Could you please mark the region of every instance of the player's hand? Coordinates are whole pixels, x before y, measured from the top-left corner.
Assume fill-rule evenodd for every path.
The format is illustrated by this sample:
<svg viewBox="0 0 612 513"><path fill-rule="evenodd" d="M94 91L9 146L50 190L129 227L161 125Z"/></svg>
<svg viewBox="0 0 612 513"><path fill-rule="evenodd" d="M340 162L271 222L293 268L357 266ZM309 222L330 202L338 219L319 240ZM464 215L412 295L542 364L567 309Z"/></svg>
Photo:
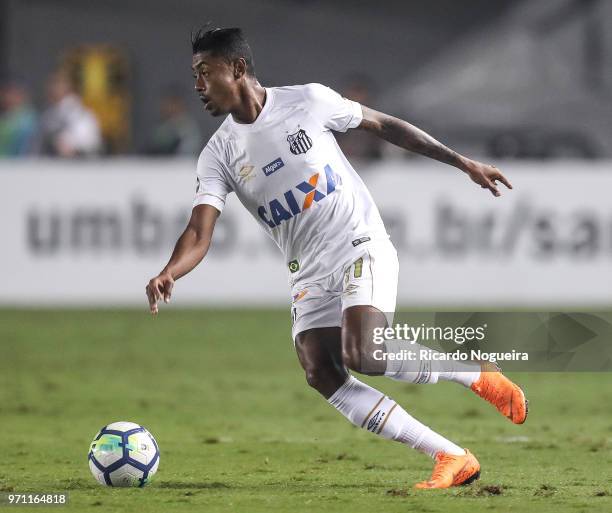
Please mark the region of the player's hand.
<svg viewBox="0 0 612 513"><path fill-rule="evenodd" d="M475 161L469 161L465 169L471 180L483 188L490 190L493 195L497 197L501 195L499 191L497 182L501 182L503 184L509 189L513 188L510 183L497 167Z"/></svg>
<svg viewBox="0 0 612 513"><path fill-rule="evenodd" d="M168 271L161 273L157 276L149 281L145 289L148 300L151 313L154 315L158 313L158 302L163 301L167 303L170 302L172 291L174 284L174 280Z"/></svg>

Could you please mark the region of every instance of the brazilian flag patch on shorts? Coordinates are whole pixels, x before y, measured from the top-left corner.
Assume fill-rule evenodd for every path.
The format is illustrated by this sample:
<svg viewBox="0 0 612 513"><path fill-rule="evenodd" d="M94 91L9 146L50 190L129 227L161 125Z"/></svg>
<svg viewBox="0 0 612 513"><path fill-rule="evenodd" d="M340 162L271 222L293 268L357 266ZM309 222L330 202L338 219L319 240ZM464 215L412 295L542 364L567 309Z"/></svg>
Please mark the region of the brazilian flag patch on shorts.
<svg viewBox="0 0 612 513"><path fill-rule="evenodd" d="M290 272L293 273L297 272L299 270L300 266L298 260L293 260L287 264Z"/></svg>

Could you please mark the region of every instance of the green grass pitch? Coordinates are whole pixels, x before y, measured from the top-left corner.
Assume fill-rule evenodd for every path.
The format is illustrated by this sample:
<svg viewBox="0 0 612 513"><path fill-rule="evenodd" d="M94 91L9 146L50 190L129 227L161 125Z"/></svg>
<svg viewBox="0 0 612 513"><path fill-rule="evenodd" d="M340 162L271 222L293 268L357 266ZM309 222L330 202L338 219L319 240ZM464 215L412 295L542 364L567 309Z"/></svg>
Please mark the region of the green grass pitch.
<svg viewBox="0 0 612 513"><path fill-rule="evenodd" d="M194 511L271 512L390 512L571 511L612 511L612 374L515 374L514 379L524 386L530 401L530 415L525 426L514 426L466 388L450 383L426 386L400 384L384 378L364 379L397 400L409 412L443 434L474 451L482 464L482 478L472 486L442 491L413 491L412 484L429 476L433 463L423 455L355 428L306 385L289 336L289 311L163 310L156 319L143 311L36 311L0 310L0 492L69 492L68 510L104 512L124 511L155 512ZM157 437L161 452L160 470L146 489L116 489L100 486L90 474L86 457L89 443L100 427L117 419L142 423Z"/></svg>

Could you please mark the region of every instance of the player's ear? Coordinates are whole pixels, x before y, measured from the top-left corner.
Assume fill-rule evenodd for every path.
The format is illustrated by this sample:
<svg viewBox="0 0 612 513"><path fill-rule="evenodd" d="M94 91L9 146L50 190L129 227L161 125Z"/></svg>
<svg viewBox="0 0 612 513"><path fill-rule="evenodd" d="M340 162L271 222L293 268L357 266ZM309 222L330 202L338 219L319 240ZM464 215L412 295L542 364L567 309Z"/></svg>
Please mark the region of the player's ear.
<svg viewBox="0 0 612 513"><path fill-rule="evenodd" d="M246 62L244 58L239 58L234 61L234 79L238 79L242 77L246 74L247 67Z"/></svg>

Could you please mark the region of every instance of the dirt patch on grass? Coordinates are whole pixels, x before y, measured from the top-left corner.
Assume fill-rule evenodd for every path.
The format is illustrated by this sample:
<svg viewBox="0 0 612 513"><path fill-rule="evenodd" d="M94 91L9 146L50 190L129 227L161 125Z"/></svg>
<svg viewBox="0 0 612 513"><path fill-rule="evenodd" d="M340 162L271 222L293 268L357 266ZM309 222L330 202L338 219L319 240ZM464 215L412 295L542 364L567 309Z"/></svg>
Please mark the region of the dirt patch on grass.
<svg viewBox="0 0 612 513"><path fill-rule="evenodd" d="M403 497L408 496L408 494L409 494L407 489L389 489L391 490L387 490L386 494L390 496Z"/></svg>
<svg viewBox="0 0 612 513"><path fill-rule="evenodd" d="M546 484L542 484L534 493L535 496L538 496L549 497L555 494L557 490L556 487Z"/></svg>
<svg viewBox="0 0 612 513"><path fill-rule="evenodd" d="M194 482L172 481L164 481L156 483L156 486L160 488L181 489L227 489L232 487L230 485L222 482Z"/></svg>
<svg viewBox="0 0 612 513"><path fill-rule="evenodd" d="M480 488L479 493L479 495L483 496L492 495L502 495L504 490L502 486L498 485L488 485Z"/></svg>
<svg viewBox="0 0 612 513"><path fill-rule="evenodd" d="M503 495L504 491L505 491L503 485L498 485L492 484L488 485L472 484L474 485L458 488L458 496L473 497L485 497L498 496Z"/></svg>

